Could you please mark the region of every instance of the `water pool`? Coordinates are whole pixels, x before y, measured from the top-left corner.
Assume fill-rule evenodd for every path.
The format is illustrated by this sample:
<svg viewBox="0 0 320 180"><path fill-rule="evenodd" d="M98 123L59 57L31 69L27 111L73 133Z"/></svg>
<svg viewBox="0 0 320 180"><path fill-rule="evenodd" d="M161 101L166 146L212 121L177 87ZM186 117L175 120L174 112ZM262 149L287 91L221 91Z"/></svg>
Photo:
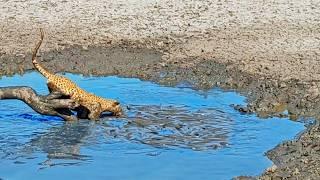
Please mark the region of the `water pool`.
<svg viewBox="0 0 320 180"><path fill-rule="evenodd" d="M80 75L65 74L83 88L98 95L119 100L126 108L127 118L113 118L107 117L95 122L84 120L73 122L64 122L60 118L39 115L22 102L15 100L0 100L0 179L121 179L158 180L166 179L170 180L177 179L191 180L196 179L229 179L238 175L257 175L272 164L264 155L266 151L272 148L282 141L294 138L296 134L304 129L304 124L286 119L273 118L265 119L260 119L253 115L243 115L233 109L230 104L245 104L245 98L234 92L228 92L217 89L206 91L197 91L189 88L173 87L166 87L137 79L113 77L84 77ZM22 76L4 77L0 80L0 86L15 86L20 85L31 86L40 94L48 94L44 78L37 73L31 72Z"/></svg>

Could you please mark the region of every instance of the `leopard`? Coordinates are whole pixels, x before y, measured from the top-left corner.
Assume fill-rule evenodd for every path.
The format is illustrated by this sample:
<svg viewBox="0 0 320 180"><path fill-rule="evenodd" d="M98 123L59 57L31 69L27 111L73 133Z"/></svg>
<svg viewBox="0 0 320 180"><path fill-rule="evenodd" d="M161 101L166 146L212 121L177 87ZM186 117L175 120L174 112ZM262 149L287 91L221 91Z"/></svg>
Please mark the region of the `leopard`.
<svg viewBox="0 0 320 180"><path fill-rule="evenodd" d="M37 58L37 53L43 41L44 37L44 30L40 27L40 39L36 45L33 51L32 58L32 62L35 69L47 79L47 85L50 92L58 92L65 96L69 97L81 106L85 108L88 112L87 117L91 120L98 120L103 112L111 112L115 116L123 116L123 111L118 101L111 99L106 99L98 96L94 94L88 92L81 88L75 83L71 80L61 75L51 72L38 63Z"/></svg>

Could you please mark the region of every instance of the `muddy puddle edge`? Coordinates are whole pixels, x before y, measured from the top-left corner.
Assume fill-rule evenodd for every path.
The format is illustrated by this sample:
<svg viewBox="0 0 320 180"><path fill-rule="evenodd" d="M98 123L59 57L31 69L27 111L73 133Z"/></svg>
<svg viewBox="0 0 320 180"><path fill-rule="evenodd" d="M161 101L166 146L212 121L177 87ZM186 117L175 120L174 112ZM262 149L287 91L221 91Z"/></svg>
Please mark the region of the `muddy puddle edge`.
<svg viewBox="0 0 320 180"><path fill-rule="evenodd" d="M103 47L99 46L84 48L80 46L71 46L60 51L51 51L41 53L40 62L49 69L55 72L61 72L80 73L86 75L116 75L124 77L134 77L170 86L174 86L182 82L192 88L201 89L209 89L216 86L226 90L236 90L248 98L248 107L237 107L238 110L247 113L255 112L261 117L277 116L280 117L288 117L293 120L298 120L302 121L306 117L318 119L320 108L320 96L315 82L302 82L298 80L292 79L285 81L278 80L258 73L250 74L242 71L232 64L220 64L214 59L202 59L198 61L193 61L198 57L193 57L192 62L199 62L187 67L182 64L192 60L187 58L177 61L167 61L163 60L163 53L155 50L143 48L133 48L125 46L113 47ZM260 177L250 177L240 176L236 179L245 179L256 178L261 179L301 177L313 179L319 177L319 172L316 170L320 163L320 156L317 152L320 148L320 131L317 121L311 126L295 140L284 142L273 149L267 152L267 156L274 162L274 166L270 167ZM30 54L20 56L3 54L0 57L2 65L0 68L0 75L12 75L18 73L22 74L27 71L32 70L31 58Z"/></svg>

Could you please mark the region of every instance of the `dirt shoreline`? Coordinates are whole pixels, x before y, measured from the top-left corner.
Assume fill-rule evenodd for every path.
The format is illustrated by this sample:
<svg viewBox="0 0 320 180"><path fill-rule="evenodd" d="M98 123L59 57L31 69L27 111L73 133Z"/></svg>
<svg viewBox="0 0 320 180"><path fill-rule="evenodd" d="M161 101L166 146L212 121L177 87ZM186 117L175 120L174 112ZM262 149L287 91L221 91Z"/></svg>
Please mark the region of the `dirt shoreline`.
<svg viewBox="0 0 320 180"><path fill-rule="evenodd" d="M157 0L145 2L132 0L128 1L108 1L94 0L89 2L81 0L76 3L62 0L52 1L44 1L32 0L27 3L5 1L0 9L0 63L0 75L8 75L25 72L32 69L30 51L39 35L38 28L43 26L46 31L45 44L41 47L42 63L49 69L59 72L70 72L91 75L116 75L139 78L169 85L175 85L179 83L189 87L205 89L217 86L227 89L235 89L248 97L249 107L236 107L242 112L254 112L263 117L271 116L288 117L293 120L303 121L306 117L316 119L316 123L308 128L297 140L282 143L266 154L276 164L260 176L254 178L267 179L295 178L300 179L320 179L320 173L320 137L318 121L320 114L320 52L319 3L296 1L289 3L285 1L269 2L261 1L221 2L184 0L184 1L171 1Z"/></svg>

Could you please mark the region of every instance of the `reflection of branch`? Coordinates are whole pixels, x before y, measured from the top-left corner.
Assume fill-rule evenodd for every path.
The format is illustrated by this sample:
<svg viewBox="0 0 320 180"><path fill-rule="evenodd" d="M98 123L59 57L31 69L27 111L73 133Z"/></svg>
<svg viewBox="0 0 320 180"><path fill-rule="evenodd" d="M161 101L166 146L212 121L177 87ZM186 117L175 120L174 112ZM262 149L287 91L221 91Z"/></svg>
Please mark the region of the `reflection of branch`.
<svg viewBox="0 0 320 180"><path fill-rule="evenodd" d="M98 137L95 131L96 126L86 121L74 121L64 123L60 126L53 126L46 130L46 133L41 133L34 137L28 142L24 146L24 147L17 156L28 157L28 155L41 151L45 154L47 158L39 165L41 165L40 169L46 168L54 166L73 166L92 159L92 157L84 154L80 151L81 147L87 145L87 138L90 137L90 145L96 137Z"/></svg>
<svg viewBox="0 0 320 180"><path fill-rule="evenodd" d="M16 99L20 100L24 102L28 105L34 110L39 113L45 115L57 116L61 117L66 120L75 120L78 118L71 113L71 109L74 110L79 106L77 103L70 99L63 97L60 93L56 92L51 92L49 95L43 96L38 95L32 88L24 86L16 86L12 87L0 87L0 99ZM81 108L78 108L78 111L81 111Z"/></svg>

